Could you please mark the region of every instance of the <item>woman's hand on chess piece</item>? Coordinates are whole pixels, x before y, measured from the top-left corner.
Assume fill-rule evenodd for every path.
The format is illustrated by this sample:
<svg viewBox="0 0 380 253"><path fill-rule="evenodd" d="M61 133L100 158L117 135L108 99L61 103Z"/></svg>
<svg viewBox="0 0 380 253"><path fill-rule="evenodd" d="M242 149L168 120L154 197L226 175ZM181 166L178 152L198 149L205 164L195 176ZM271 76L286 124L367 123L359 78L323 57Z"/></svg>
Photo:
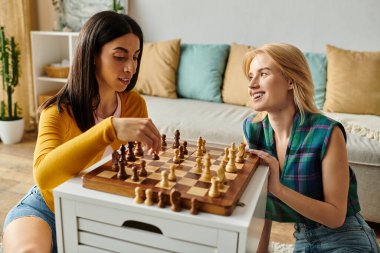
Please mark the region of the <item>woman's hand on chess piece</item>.
<svg viewBox="0 0 380 253"><path fill-rule="evenodd" d="M161 146L161 136L158 130L150 118L113 118L112 121L118 140L122 142L134 141L138 141L142 142L148 151L159 153Z"/></svg>
<svg viewBox="0 0 380 253"><path fill-rule="evenodd" d="M256 155L260 158L264 160L268 165L270 170L268 182L268 191L272 193L272 194L276 196L277 194L281 189L282 183L281 185L280 178L280 168L278 160L276 158L265 152L260 150L252 149L254 150L250 150L250 152Z"/></svg>

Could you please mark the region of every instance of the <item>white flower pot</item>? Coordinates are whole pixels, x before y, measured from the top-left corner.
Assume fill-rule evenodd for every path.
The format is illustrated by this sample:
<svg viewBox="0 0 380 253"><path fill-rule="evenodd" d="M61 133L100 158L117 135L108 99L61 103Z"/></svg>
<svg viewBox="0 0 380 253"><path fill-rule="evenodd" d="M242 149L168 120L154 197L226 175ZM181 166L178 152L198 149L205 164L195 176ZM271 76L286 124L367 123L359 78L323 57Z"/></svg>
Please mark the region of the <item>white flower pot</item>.
<svg viewBox="0 0 380 253"><path fill-rule="evenodd" d="M20 142L23 136L24 132L24 119L18 119L20 120L8 121L1 121L0 119L0 135L1 141L5 144L12 144Z"/></svg>

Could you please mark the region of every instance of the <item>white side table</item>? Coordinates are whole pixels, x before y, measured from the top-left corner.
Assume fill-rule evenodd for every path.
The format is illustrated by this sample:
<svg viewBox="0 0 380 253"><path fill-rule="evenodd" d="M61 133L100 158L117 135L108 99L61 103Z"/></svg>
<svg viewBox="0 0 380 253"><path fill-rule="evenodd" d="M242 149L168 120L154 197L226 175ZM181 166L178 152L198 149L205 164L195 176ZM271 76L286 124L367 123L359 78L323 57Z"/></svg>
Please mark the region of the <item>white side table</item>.
<svg viewBox="0 0 380 253"><path fill-rule="evenodd" d="M142 204L137 204L130 198L89 189L82 187L80 176L67 181L54 190L54 194L58 252L87 252L91 253L104 252L197 252L223 252L227 253L236 252L255 252L257 248L264 222L267 189L268 167L260 165L257 169L240 200L245 206L237 206L231 216L221 216L201 212L197 215L191 215L188 210L184 209L180 212L172 212L169 206L163 209L153 206L146 206ZM87 170L88 171L98 166L96 164Z"/></svg>

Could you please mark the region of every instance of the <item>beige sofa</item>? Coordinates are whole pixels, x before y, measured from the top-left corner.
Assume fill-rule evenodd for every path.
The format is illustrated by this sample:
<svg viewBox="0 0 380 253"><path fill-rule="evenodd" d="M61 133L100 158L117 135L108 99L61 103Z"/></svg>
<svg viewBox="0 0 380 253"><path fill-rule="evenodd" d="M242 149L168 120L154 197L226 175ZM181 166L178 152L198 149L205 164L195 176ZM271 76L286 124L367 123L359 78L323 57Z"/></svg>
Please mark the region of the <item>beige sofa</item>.
<svg viewBox="0 0 380 253"><path fill-rule="evenodd" d="M147 103L149 115L162 133L169 137L173 136L176 129L181 130L181 138L185 140L196 141L200 135L208 142L230 145L232 142L239 143L243 140L242 127L243 119L253 112L249 107L245 76L241 72L241 65L242 57L249 47L242 45L232 44L225 59L226 63L218 71L211 67L202 65L204 61L211 61L215 58L206 58L202 61L193 63L189 60L192 53L202 51L200 55L192 58L197 62L197 57L210 57L208 48L203 53L203 49L193 45L183 47L178 41L150 43L144 50L139 78L139 82L136 87L144 96ZM339 84L331 73L346 71L340 62L328 52L327 56L328 64L321 67L322 72L312 72L317 94L322 95L315 101L327 116L341 122L345 127L347 134L347 148L350 165L356 173L358 184L358 192L363 216L369 221L380 223L380 116L373 115L376 110L380 113L380 101L371 102L371 95L375 92L375 98L380 96L380 87L377 82L378 90L371 91L364 100L368 99L368 106L359 109L361 101L355 96L351 97L351 104L343 104L343 108L339 108L339 101L334 103L334 93L340 96L343 92L338 90ZM213 79L205 79L204 83L196 84L203 71L221 76L219 90L221 101L213 101L213 97L205 99L205 93L209 92L207 86L212 85ZM198 93L187 93L186 89L191 89L193 85L198 87ZM370 110L371 115L354 110ZM325 77L321 79L314 73L324 73ZM358 74L362 81L361 86L365 88L365 80ZM356 111L353 113L343 113L346 109ZM215 64L219 64L221 59L217 57ZM343 57L342 61L346 63L350 60ZM309 62L312 68L317 67L313 63ZM347 89L344 82L342 90ZM190 69L186 69L190 63L192 65ZM197 72L191 73L198 66ZM326 77L329 79L326 88ZM360 94L358 89L353 93Z"/></svg>

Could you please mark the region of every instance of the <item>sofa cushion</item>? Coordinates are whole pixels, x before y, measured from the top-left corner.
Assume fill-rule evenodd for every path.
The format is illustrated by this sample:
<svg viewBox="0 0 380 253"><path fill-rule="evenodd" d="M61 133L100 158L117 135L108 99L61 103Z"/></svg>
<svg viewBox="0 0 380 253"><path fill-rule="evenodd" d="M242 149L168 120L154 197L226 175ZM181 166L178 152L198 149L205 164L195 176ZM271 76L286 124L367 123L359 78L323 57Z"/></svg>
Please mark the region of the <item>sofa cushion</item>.
<svg viewBox="0 0 380 253"><path fill-rule="evenodd" d="M369 165L376 166L380 166L380 120L380 116L370 115L359 115L355 114L335 113L325 113L325 115L329 117L342 123L345 128L347 135L347 149L349 162L353 164Z"/></svg>
<svg viewBox="0 0 380 253"><path fill-rule="evenodd" d="M327 77L327 61L326 56L325 54L317 53L305 52L304 54L309 66L311 72L312 78L314 85L314 100L316 105L318 109L322 110L325 101L325 97Z"/></svg>
<svg viewBox="0 0 380 253"><path fill-rule="evenodd" d="M248 92L248 81L243 70L243 60L247 52L253 49L253 47L247 45L243 45L235 43L232 43L231 45L224 77L222 92L223 103L226 103L245 106L248 105L250 99Z"/></svg>
<svg viewBox="0 0 380 253"><path fill-rule="evenodd" d="M326 99L323 110L330 112L339 112L357 114L371 114L380 115L380 52L360 52L340 49L327 44L328 73L326 95Z"/></svg>
<svg viewBox="0 0 380 253"><path fill-rule="evenodd" d="M188 98L214 102L222 102L221 95L221 87L229 49L229 45L220 44L218 45L190 44L181 44L181 54L178 72L177 92L179 97Z"/></svg>
<svg viewBox="0 0 380 253"><path fill-rule="evenodd" d="M162 134L166 134L168 138L174 139L174 133L176 129L180 130L182 140L196 142L199 136L205 139L209 143L225 144L230 145L232 142L239 143L243 141L243 129L242 125L245 118L253 112L247 107L239 106L221 103L217 103L188 99L168 99L150 96L144 96L147 104L148 112L149 116Z"/></svg>
<svg viewBox="0 0 380 253"><path fill-rule="evenodd" d="M177 98L176 89L176 74L178 66L180 51L180 40L178 39L160 42L146 43L144 45L140 69L139 76L136 85L136 89L141 93L156 96L171 98Z"/></svg>

